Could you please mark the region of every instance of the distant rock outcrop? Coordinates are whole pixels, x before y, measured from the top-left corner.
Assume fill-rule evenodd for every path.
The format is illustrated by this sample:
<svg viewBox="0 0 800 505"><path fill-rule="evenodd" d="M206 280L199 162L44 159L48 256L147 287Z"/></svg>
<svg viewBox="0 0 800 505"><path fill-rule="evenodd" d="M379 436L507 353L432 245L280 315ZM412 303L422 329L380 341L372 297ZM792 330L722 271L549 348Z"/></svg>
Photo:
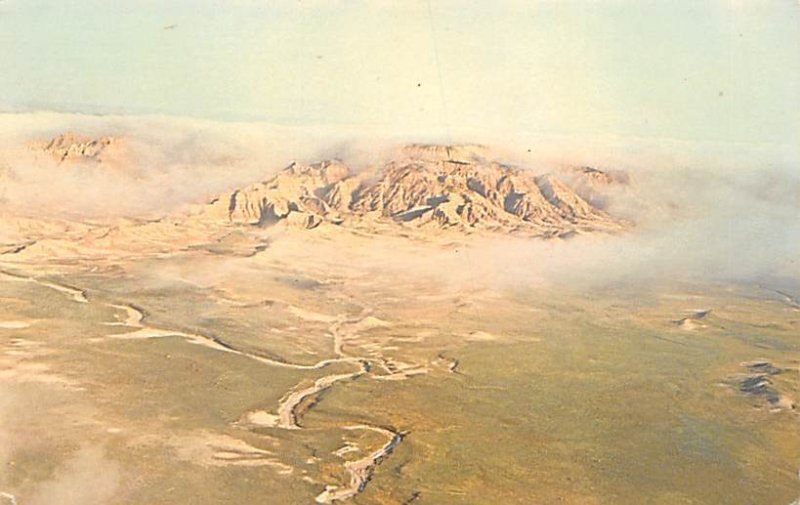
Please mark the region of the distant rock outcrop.
<svg viewBox="0 0 800 505"><path fill-rule="evenodd" d="M573 167L563 170L559 174L560 178L568 184L580 197L599 209L604 209L608 206L610 194L626 191L630 183L630 178L627 172L620 170L606 171L587 166Z"/></svg>
<svg viewBox="0 0 800 505"><path fill-rule="evenodd" d="M327 161L307 166L293 164L270 179L220 197L211 203L202 214L207 217L234 223L266 225L282 221L305 228L313 228L325 222L363 228L389 223L408 228L422 228L497 231L535 235L560 236L583 232L621 230L623 225L582 198L560 180L550 175L535 175L529 171L484 159L485 148L477 146L410 145L403 149L401 158L356 174L340 161Z"/></svg>
<svg viewBox="0 0 800 505"><path fill-rule="evenodd" d="M790 410L794 411L797 407L794 399L784 394L776 384L777 378L789 370L779 367L766 360L757 360L741 363L750 373L731 377L731 382L736 385L739 391L749 395L766 399L772 411Z"/></svg>
<svg viewBox="0 0 800 505"><path fill-rule="evenodd" d="M108 148L121 140L117 138L108 136L99 137L95 139L71 132L68 132L57 136L49 140L37 143L34 147L47 153L60 162L72 160L101 162Z"/></svg>

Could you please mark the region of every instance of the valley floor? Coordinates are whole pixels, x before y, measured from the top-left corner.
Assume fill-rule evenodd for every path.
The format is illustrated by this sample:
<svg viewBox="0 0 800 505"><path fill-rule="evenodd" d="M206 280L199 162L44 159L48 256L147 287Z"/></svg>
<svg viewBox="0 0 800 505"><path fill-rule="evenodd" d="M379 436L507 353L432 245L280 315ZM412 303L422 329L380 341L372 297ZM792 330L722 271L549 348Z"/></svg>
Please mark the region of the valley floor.
<svg viewBox="0 0 800 505"><path fill-rule="evenodd" d="M292 246L265 247L250 256L205 248L134 258L96 258L67 265L42 259L0 262L0 504L218 504L222 503L503 504L789 504L799 496L800 426L797 410L800 358L800 307L788 294L756 286L680 285L572 290L562 287L520 287L469 282L469 275L449 282L433 273L389 268L353 253L350 260L307 251L321 245L295 238Z"/></svg>

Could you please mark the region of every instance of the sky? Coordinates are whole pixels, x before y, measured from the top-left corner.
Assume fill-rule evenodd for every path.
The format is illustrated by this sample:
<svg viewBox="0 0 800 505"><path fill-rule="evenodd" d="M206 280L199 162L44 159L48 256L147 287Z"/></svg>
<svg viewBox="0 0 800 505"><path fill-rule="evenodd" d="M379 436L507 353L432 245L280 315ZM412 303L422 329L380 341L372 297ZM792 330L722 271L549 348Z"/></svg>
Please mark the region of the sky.
<svg viewBox="0 0 800 505"><path fill-rule="evenodd" d="M1 0L0 5L0 109L7 111L49 110L98 114L160 114L228 121L258 120L297 126L319 125L448 132L467 130L497 134L527 132L571 136L611 135L624 137L796 148L800 143L800 5L797 0L741 0L475 1L437 0L372 1L206 0Z"/></svg>

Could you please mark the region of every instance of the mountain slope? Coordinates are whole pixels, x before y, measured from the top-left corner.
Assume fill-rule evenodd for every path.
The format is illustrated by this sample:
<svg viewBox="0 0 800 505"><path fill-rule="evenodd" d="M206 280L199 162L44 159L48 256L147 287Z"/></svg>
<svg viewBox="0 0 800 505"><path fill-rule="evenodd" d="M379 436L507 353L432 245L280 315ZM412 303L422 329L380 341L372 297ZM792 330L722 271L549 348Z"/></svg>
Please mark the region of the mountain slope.
<svg viewBox="0 0 800 505"><path fill-rule="evenodd" d="M594 231L615 231L623 228L621 224L580 197L564 183L549 175L535 175L529 171L487 160L481 150L470 147L413 145L406 148L400 158L369 170L355 173L340 161L328 161L306 166L293 164L268 180L222 195L207 207L200 218L264 226L284 221L305 228L312 228L327 223L367 229L386 224L415 229L453 229L467 232L481 230L551 236Z"/></svg>

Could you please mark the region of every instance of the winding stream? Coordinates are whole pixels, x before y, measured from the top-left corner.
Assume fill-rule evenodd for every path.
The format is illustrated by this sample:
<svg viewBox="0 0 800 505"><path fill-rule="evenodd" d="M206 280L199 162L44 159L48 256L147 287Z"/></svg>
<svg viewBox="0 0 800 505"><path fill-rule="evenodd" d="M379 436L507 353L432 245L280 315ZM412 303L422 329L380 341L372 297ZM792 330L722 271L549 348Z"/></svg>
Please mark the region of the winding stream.
<svg viewBox="0 0 800 505"><path fill-rule="evenodd" d="M331 503L335 501L351 498L364 490L372 475L374 468L398 445L402 442L404 435L389 429L368 425L344 426L345 430L371 430L385 435L388 441L377 450L357 460L345 462L344 466L350 475L350 484L344 487L329 486L320 494L316 498L317 503Z"/></svg>
<svg viewBox="0 0 800 505"><path fill-rule="evenodd" d="M347 324L356 326L367 317L366 311L357 319L331 318L329 331L333 339L333 352L335 357L325 359L313 364L299 364L274 359L239 349L218 337L146 325L147 313L133 304L97 302L80 288L0 270L0 276L16 282L29 282L57 291L77 303L96 303L124 313L124 319L102 324L132 328L128 333L108 335L109 338L128 339L143 339L169 337L179 337L192 344L204 346L217 351L230 353L254 360L265 365L300 370L319 370L334 364L348 363L356 368L351 372L326 375L317 379L310 385L302 383L290 389L281 399L274 414L264 411L250 412L243 416L250 424L288 430L302 430L300 407L305 400L316 396L340 382L356 380L368 374L374 379L399 380L420 373L427 373L427 368L421 365L413 365L409 368L399 369L382 357L376 358L349 356L344 353L345 336L353 338L354 333L345 335L343 328ZM343 462L343 468L349 475L349 482L327 487L314 498L318 504L328 504L353 498L365 490L377 466L403 441L405 434L389 428L368 424L343 424L340 428L347 431L372 431L383 436L386 440L381 446L357 459ZM458 373L459 360L439 354L438 359L448 363L447 368L451 373ZM6 492L0 492L0 504L17 505L16 496ZM353 444L333 453L341 456L358 448ZM386 373L375 374L372 365L373 359ZM236 454L229 457L238 462L243 456ZM789 505L800 505L799 498Z"/></svg>
<svg viewBox="0 0 800 505"><path fill-rule="evenodd" d="M146 312L133 304L97 302L103 306L124 312L125 320L103 323L109 326L122 326L135 329L127 333L107 335L110 339L144 339L170 337L179 337L192 344L200 345L222 352L232 353L267 365L302 370L318 370L337 363L350 363L357 369L350 373L332 374L316 379L311 386L296 386L288 391L280 401L275 414L262 411L254 412L245 415L251 424L294 430L301 430L299 408L306 399L316 396L339 382L357 379L371 372L372 366L369 358L348 356L343 352L344 341L343 326L347 324L356 326L368 317L368 311L363 311L361 316L355 319L331 318L330 334L333 338L334 358L325 359L310 365L291 363L262 356L239 349L217 337L145 325ZM347 431L368 430L385 435L387 441L379 448L359 459L345 462L343 466L350 476L350 483L340 486L329 486L315 498L318 503L330 503L350 498L364 491L377 465L391 453L403 440L404 434L388 428L366 424L353 424L340 427ZM29 282L60 292L76 303L94 303L83 289L1 270L0 275L14 281ZM387 374L373 376L377 379L404 379L420 373L426 373L427 369L420 366L410 370L386 370ZM15 497L7 493L0 493L0 497L5 498L13 505L17 505Z"/></svg>
<svg viewBox="0 0 800 505"><path fill-rule="evenodd" d="M299 429L297 410L299 406L305 399L313 396L331 387L337 382L349 379L356 379L369 370L366 364L362 369L356 372L348 374L328 375L316 380L312 386L302 389L290 392L280 403L277 412L277 427L287 429Z"/></svg>

